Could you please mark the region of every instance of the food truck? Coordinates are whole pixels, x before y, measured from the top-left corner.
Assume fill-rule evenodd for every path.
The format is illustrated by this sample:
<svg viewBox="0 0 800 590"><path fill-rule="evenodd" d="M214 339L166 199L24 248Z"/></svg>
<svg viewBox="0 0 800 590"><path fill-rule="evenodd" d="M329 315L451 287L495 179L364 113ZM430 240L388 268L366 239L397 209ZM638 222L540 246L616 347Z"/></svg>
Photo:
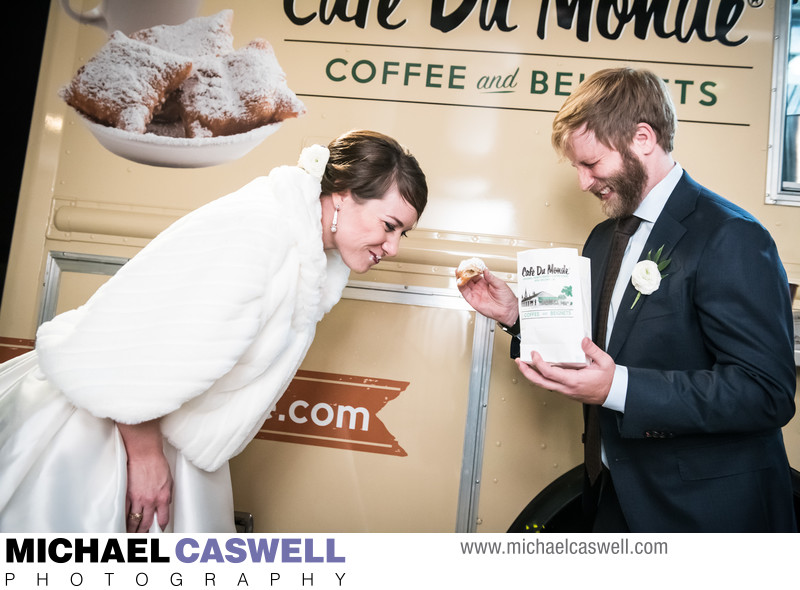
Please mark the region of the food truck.
<svg viewBox="0 0 800 590"><path fill-rule="evenodd" d="M668 83L679 117L674 157L698 181L753 213L774 237L790 283L800 283L800 179L797 142L800 13L788 0L667 0L649 5L591 0L397 0L393 1L337 0L176 0L125 12L125 1L52 0L49 7L0 311L0 360L33 349L37 327L57 314L78 306L172 221L282 164L294 165L303 147L326 143L351 128L374 129L395 137L415 154L426 173L430 190L428 207L396 257L350 279L341 302L320 322L314 344L290 387L253 441L231 463L237 523L246 530L327 532L500 532L549 523L575 499L575 475L583 462L581 406L528 383L509 358L509 336L462 301L453 272L463 259L477 257L514 288L517 283L517 252L534 248L580 248L589 232L604 216L594 199L580 192L572 166L558 159L550 144L551 122L562 102L587 75L602 68L624 65L651 68ZM308 111L263 131L217 142L166 143L128 140L88 122L63 101L61 90L117 29L127 32L232 10L232 32L236 47L264 38L272 47L289 84ZM783 428L791 466L800 469L800 416ZM799 332L800 305L795 301L795 332ZM795 336L795 361L800 365L800 340Z"/></svg>

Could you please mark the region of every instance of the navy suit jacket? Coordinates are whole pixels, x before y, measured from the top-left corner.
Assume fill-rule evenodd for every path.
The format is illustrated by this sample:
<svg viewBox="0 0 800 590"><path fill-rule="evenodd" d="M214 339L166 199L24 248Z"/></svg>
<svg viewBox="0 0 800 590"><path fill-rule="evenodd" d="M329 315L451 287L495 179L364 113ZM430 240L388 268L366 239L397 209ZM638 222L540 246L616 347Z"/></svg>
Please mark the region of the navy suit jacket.
<svg viewBox="0 0 800 590"><path fill-rule="evenodd" d="M694 182L685 172L653 227L641 258L663 246L662 259L671 259L658 290L634 303L636 291L630 282L623 297L607 349L617 364L628 367L629 380L624 413L601 408L601 430L610 470L625 517L632 531L792 531L795 526L789 468L780 428L794 416L795 370L793 354L793 326L787 278L770 234L749 213ZM592 262L592 304L596 311L615 222L608 219L594 228L582 251Z"/></svg>

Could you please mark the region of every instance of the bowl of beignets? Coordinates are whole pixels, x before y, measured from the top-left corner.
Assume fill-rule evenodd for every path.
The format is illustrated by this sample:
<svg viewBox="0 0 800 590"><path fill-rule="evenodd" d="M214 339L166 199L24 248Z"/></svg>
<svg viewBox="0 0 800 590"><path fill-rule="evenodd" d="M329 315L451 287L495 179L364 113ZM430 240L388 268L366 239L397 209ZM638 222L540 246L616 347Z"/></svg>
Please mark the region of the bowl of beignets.
<svg viewBox="0 0 800 590"><path fill-rule="evenodd" d="M104 148L117 155L131 161L152 166L182 168L197 168L213 166L239 159L256 147L267 137L279 129L282 123L274 123L261 126L247 132L234 135L204 138L191 138L173 137L149 133L135 134L112 127L99 124L81 116L81 121Z"/></svg>
<svg viewBox="0 0 800 590"><path fill-rule="evenodd" d="M225 10L214 15L192 19L181 25L159 25L128 35L114 31L97 53L80 68L70 82L60 90L61 97L76 111L89 130L106 149L122 157L144 164L175 167L200 167L214 165L242 157L278 129L284 120L306 113L305 106L287 85L285 75L269 42L257 38L235 50L231 32L232 10Z"/></svg>

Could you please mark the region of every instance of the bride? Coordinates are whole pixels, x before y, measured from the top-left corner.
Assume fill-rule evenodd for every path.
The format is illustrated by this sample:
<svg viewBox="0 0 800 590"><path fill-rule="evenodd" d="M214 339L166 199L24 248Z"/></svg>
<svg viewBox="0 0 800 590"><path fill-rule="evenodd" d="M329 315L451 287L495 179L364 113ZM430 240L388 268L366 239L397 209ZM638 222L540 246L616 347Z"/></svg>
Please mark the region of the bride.
<svg viewBox="0 0 800 590"><path fill-rule="evenodd" d="M194 210L160 234L96 292L84 306L62 314L38 328L36 349L0 366L0 532L235 532L228 460L246 447L290 382L308 350L320 319L338 302L351 270L359 274L398 252L399 238L416 224L427 202L427 181L415 158L393 139L372 131L351 131L324 146L305 148L297 166L280 166L233 193Z"/></svg>

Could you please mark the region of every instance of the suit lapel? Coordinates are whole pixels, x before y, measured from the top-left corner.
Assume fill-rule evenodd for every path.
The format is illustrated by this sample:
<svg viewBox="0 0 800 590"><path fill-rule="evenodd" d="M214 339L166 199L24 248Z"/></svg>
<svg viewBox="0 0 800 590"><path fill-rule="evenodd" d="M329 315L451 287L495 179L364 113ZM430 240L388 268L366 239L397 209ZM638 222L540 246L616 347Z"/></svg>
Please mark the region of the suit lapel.
<svg viewBox="0 0 800 590"><path fill-rule="evenodd" d="M686 230L682 220L694 209L699 189L689 176L685 173L672 193L652 229L639 260L646 260L648 252L656 253L663 245L661 259L672 259L670 265L664 272L669 275L680 265L680 260L675 259L675 249ZM617 312L607 352L613 357L619 352L642 309L647 305L648 296L641 296L633 309L631 309L638 292L629 281ZM668 276L663 281L669 281Z"/></svg>

